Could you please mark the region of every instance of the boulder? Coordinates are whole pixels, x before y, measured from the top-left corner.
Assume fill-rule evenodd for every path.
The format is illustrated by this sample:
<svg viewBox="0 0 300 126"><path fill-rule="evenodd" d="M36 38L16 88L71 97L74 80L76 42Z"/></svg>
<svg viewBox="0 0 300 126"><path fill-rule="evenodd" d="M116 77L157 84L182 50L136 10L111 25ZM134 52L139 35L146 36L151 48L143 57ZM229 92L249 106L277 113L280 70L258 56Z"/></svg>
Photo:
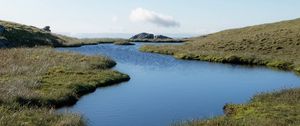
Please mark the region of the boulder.
<svg viewBox="0 0 300 126"><path fill-rule="evenodd" d="M172 39L172 38L162 35L157 35L153 38L156 39Z"/></svg>
<svg viewBox="0 0 300 126"><path fill-rule="evenodd" d="M130 38L131 39L154 39L154 34L145 33L141 33L139 34L138 34Z"/></svg>
<svg viewBox="0 0 300 126"><path fill-rule="evenodd" d="M50 27L51 26L45 26L43 29L44 31L51 32Z"/></svg>

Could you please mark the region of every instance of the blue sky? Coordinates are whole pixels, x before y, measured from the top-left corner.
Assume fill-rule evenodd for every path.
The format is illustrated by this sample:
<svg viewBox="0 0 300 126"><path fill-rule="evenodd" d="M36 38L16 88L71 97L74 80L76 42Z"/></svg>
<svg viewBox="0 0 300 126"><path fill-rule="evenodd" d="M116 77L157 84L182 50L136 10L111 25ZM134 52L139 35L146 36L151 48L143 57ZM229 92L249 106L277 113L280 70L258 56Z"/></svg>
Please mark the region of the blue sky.
<svg viewBox="0 0 300 126"><path fill-rule="evenodd" d="M204 34L231 28L241 27L258 24L291 19L300 18L300 0L212 0L0 0L1 5L0 10L0 19L41 27L49 24L54 32L63 33L137 33L141 32L164 33L177 33L200 34Z"/></svg>

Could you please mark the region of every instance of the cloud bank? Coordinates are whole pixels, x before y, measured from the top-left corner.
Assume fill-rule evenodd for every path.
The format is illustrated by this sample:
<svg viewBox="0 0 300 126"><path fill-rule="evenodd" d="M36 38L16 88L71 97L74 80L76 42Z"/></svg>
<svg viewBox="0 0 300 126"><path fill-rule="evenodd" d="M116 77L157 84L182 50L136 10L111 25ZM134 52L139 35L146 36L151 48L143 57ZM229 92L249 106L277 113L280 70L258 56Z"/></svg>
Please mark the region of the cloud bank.
<svg viewBox="0 0 300 126"><path fill-rule="evenodd" d="M159 26L168 27L178 27L181 25L171 16L165 15L152 11L141 8L137 8L133 10L132 11L129 17L131 21L136 22L147 22L155 24Z"/></svg>

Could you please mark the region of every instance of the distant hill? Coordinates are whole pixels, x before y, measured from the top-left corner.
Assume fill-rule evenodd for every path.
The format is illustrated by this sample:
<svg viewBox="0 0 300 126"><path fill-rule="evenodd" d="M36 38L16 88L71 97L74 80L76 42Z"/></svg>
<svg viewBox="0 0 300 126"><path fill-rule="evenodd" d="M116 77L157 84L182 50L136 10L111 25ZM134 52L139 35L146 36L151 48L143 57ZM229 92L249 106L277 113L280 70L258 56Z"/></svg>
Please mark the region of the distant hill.
<svg viewBox="0 0 300 126"><path fill-rule="evenodd" d="M300 70L300 19L293 20L285 21L280 22L260 25L236 29L232 29L194 38L192 40L181 46L146 46L141 48L141 50L149 52L154 52L167 54L171 54L178 58L187 59L205 60L209 61L224 62L236 63L243 64L255 64L272 66L285 69L292 69L296 67Z"/></svg>

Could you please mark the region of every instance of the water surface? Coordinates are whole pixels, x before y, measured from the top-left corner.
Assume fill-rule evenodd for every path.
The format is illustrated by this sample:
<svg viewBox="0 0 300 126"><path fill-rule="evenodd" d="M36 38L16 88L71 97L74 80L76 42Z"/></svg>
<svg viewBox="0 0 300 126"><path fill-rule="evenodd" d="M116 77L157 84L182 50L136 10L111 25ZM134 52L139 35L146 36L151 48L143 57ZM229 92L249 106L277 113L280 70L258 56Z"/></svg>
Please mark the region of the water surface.
<svg viewBox="0 0 300 126"><path fill-rule="evenodd" d="M88 121L89 125L95 126L164 126L182 120L201 118L207 118L223 114L222 109L223 105L227 103L242 103L247 102L255 93L278 90L283 88L300 87L300 78L290 72L278 71L273 70L263 67L251 67L236 65L213 63L198 61L177 60L170 56L148 53L139 52L138 49L142 44L138 44L134 46L120 46L109 44L103 44L101 45L94 45L71 48L60 48L57 50L71 51L89 55L105 55L110 57L118 63L114 69L130 75L131 80L117 85L98 89L93 93L83 96L74 106L63 108L59 111L68 111L81 113Z"/></svg>

